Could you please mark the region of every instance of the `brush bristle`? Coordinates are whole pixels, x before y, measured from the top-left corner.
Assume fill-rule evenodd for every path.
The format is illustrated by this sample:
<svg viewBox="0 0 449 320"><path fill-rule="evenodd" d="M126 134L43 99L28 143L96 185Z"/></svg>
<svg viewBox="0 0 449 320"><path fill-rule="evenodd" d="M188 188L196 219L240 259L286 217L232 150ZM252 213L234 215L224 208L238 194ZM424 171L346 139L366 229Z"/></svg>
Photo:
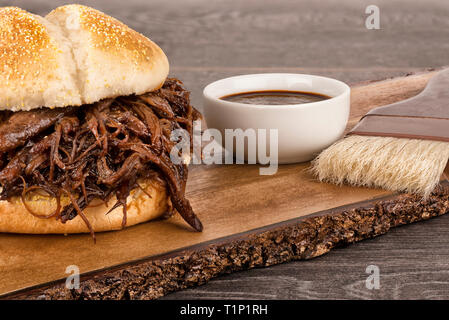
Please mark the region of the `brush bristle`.
<svg viewBox="0 0 449 320"><path fill-rule="evenodd" d="M312 171L320 181L329 182L336 184L348 183L355 186L378 187L393 191L402 191L420 194L426 197L432 192L439 182L449 158L449 143L445 142L411 139L384 137L361 136L353 135L337 142L322 152L312 163Z"/></svg>

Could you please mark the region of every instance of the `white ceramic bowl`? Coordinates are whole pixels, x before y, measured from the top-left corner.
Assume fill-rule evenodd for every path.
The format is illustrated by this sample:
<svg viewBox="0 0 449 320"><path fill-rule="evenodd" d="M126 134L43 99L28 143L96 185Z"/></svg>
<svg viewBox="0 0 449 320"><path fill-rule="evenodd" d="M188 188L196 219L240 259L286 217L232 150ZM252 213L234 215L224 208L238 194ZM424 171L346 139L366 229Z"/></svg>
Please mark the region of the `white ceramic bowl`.
<svg viewBox="0 0 449 320"><path fill-rule="evenodd" d="M311 160L322 150L342 136L347 123L350 107L350 87L341 81L325 77L303 74L272 73L270 74L254 74L230 77L212 83L205 87L203 94L204 115L208 128L217 128L224 135L224 129L278 129L278 163L288 163L303 162ZM237 93L265 90L283 90L313 92L328 95L330 99L310 103L291 105L256 105L239 103L222 100L221 97Z"/></svg>

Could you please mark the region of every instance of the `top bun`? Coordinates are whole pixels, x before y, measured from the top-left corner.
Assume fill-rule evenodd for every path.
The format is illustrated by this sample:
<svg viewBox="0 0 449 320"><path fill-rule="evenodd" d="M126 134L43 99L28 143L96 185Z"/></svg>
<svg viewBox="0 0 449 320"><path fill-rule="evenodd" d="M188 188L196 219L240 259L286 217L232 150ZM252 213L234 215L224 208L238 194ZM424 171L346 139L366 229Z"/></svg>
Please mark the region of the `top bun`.
<svg viewBox="0 0 449 320"><path fill-rule="evenodd" d="M29 110L42 107L54 107L77 106L96 102L102 99L123 95L140 94L156 90L162 86L168 74L169 66L166 55L154 42L115 19L97 10L82 5L66 5L55 9L44 18L15 7L0 8L0 110Z"/></svg>

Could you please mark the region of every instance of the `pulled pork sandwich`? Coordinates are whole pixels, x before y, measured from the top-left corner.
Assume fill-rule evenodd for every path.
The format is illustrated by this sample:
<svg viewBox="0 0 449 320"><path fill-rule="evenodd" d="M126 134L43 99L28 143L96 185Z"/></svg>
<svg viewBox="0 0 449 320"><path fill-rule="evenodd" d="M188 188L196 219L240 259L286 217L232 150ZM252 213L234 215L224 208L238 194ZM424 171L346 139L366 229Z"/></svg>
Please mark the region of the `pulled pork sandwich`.
<svg viewBox="0 0 449 320"><path fill-rule="evenodd" d="M0 7L0 232L45 234L43 233L77 233L103 231L114 230L146 221L177 211L188 224L200 232L203 227L184 195L187 177L187 165L172 163L169 152L176 142L170 139L172 130L183 128L192 134L192 122L201 115L190 105L189 94L178 79L167 78L169 66L165 53L152 41L113 18L92 8L78 5L67 5L55 9L44 18L15 7Z"/></svg>

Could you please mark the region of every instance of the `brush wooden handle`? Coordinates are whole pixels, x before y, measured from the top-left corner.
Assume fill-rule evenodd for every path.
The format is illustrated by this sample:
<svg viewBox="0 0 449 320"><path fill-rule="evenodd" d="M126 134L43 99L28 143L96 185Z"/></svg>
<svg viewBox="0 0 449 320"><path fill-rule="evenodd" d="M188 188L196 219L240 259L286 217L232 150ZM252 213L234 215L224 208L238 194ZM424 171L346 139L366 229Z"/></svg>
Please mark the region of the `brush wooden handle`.
<svg viewBox="0 0 449 320"><path fill-rule="evenodd" d="M443 141L449 142L449 69L445 69L433 77L429 82L425 89L418 95L409 99L389 105L376 108L367 113L361 120L348 134L376 136L383 136Z"/></svg>

